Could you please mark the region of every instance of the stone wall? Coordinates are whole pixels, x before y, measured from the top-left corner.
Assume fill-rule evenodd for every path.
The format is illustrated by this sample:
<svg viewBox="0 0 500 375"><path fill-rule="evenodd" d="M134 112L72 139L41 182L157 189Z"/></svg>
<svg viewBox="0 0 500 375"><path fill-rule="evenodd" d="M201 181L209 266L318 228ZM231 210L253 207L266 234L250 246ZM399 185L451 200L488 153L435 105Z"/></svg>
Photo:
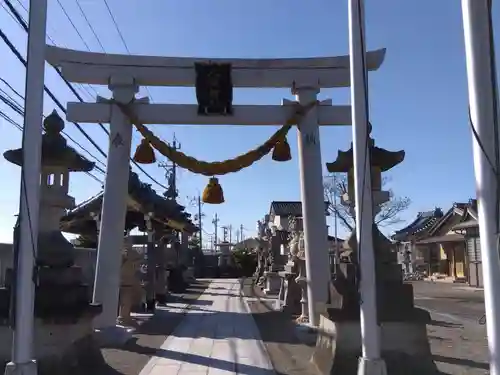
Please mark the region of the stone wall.
<svg viewBox="0 0 500 375"><path fill-rule="evenodd" d="M94 281L96 255L97 253L95 249L81 248L74 248L75 256L75 264L81 267L83 272L84 278L83 282L92 285ZM0 284L1 286L5 285L5 280L6 270L13 267L13 253L12 244L0 243Z"/></svg>

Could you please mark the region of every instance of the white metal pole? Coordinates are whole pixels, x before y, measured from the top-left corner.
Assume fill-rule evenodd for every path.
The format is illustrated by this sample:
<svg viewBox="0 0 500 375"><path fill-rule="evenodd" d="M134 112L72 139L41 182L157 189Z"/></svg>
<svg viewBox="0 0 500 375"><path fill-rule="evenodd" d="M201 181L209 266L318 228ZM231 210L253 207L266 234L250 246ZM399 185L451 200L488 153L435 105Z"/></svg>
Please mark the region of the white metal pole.
<svg viewBox="0 0 500 375"><path fill-rule="evenodd" d="M317 121L317 107L314 107L305 114L297 127L299 167L305 249L309 320L312 326L319 326L318 303L326 303L328 298L328 283L330 279L330 259L328 245L328 231L326 222L322 168L319 127ZM300 104L305 106L317 100L318 89L312 88L297 88L297 99Z"/></svg>
<svg viewBox="0 0 500 375"><path fill-rule="evenodd" d="M338 245L338 226L337 207L338 209L337 202L337 183L336 174L334 174L333 177L334 191L333 189L334 195L333 194L334 203L333 201L334 207L334 238L335 236L334 243L334 256L335 268L335 272L337 272L337 268L340 263L340 257Z"/></svg>
<svg viewBox="0 0 500 375"><path fill-rule="evenodd" d="M354 165L356 234L358 246L358 256L361 277L360 284L360 318L362 346L362 355L359 362L358 374L374 375L387 374L385 363L381 358L380 337L380 328L377 321L376 286L375 264L372 227L373 221L372 195L370 165L367 102L367 88L366 51L364 31L364 13L362 0L349 0L349 34L351 94Z"/></svg>
<svg viewBox="0 0 500 375"><path fill-rule="evenodd" d="M25 374L34 375L38 372L34 359L34 304L35 286L33 280L33 273L37 248L39 219L42 133L40 126L43 116L44 79L45 65L45 46L47 11L47 0L30 0L25 93L25 105L23 138L22 142L23 156L20 196L20 229L16 283L16 324L14 332L14 342L12 354L12 362L8 364L5 370L5 374Z"/></svg>
<svg viewBox="0 0 500 375"><path fill-rule="evenodd" d="M489 5L492 1L484 0L462 0L462 6L469 97L470 115L473 128L473 150L477 197L478 203L478 214L483 273L487 334L490 358L490 375L500 375L500 294L498 288L500 284L500 265L497 236L499 232L498 223L498 178L495 174L499 167L497 160L499 156L497 150L499 129L495 127L494 118L499 114L495 113L498 103L494 93L494 81L495 68L492 62L492 33L489 20Z"/></svg>

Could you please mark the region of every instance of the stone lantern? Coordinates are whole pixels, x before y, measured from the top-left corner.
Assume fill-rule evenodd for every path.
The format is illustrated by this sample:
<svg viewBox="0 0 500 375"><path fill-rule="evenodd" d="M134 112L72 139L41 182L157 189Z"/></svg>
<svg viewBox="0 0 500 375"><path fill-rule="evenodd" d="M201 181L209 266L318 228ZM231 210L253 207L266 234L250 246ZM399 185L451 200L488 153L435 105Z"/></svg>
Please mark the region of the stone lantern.
<svg viewBox="0 0 500 375"><path fill-rule="evenodd" d="M371 182L373 201L373 211L374 215L379 214L381 205L390 199L390 194L386 191L382 191L382 172L388 171L398 165L404 160L405 154L404 150L393 152L375 146L375 141L369 137L370 160L371 164ZM336 161L330 163L326 163L327 170L331 173L347 173L348 191L342 197L342 203L353 209L355 205L354 197L355 197L353 147L352 143L350 149L346 151L339 150ZM368 131L371 132L371 124Z"/></svg>
<svg viewBox="0 0 500 375"><path fill-rule="evenodd" d="M64 128L64 122L55 111L43 121L40 190L40 202L38 244L38 251L36 255L37 281L35 292L35 356L42 363L56 363L66 355L74 346L93 333L91 320L101 312L101 305L91 303L92 286L84 283L82 269L74 264L75 256L73 245L64 237L60 230L60 220L67 210L75 206L74 198L69 195L69 176L71 172L88 172L94 168L94 163L86 159L69 146L61 133ZM23 149L7 150L3 155L7 161L20 166L23 164ZM13 291L14 271L10 270L5 283L10 295ZM2 343L1 347L8 349L5 355L10 358L10 345ZM18 239L15 232L14 239L15 244ZM0 358L5 354L0 349Z"/></svg>
<svg viewBox="0 0 500 375"><path fill-rule="evenodd" d="M373 204L373 211L374 219L376 214L380 212L380 206L391 198L388 191L382 191L382 172L386 172L399 164L404 160L405 152L401 151L392 152L376 146L373 139L369 137L368 144L370 154ZM376 269L378 277L376 281L381 281L392 277L397 280L401 277L401 272L400 265L397 264L397 253L393 252L391 242L381 233L373 219L373 232L375 256ZM331 173L347 173L348 185L347 192L342 197L342 204L349 206L350 210L354 215L355 200L353 147L351 142L350 150L345 151L338 151L337 159L334 162L326 164L327 170ZM356 272L355 271L357 260L357 252L356 233L354 229L351 235L344 244L345 251L343 254L340 271L347 279L354 280ZM371 125L368 131L371 132Z"/></svg>
<svg viewBox="0 0 500 375"><path fill-rule="evenodd" d="M414 373L428 373L429 369L435 369L427 338L426 325L430 320L429 313L414 307L412 284L403 283L401 265L397 264L397 254L393 249L392 243L381 233L373 219L373 244L375 259L377 319L381 330L381 345L382 355L394 373L408 373L419 369ZM355 229L344 245L344 252L337 267L337 271L330 285L327 323L323 322L322 328L325 332L325 339L335 341L328 346L330 356L333 346L334 350L333 368L330 373L342 373L351 366L357 366L357 358L361 352L359 337L360 303L359 282L362 275L359 267L356 234ZM371 165L373 204L374 217L380 210L380 206L389 200L389 193L382 191L382 174L404 161L405 151L392 152L375 146L374 140L370 137L368 143ZM352 145L348 151L339 151L335 162L325 164L330 173L348 173L348 191L342 198L342 202L354 211L354 169L353 150ZM320 357L313 356L313 362L321 361ZM331 338L327 338L329 331L336 332L331 334Z"/></svg>

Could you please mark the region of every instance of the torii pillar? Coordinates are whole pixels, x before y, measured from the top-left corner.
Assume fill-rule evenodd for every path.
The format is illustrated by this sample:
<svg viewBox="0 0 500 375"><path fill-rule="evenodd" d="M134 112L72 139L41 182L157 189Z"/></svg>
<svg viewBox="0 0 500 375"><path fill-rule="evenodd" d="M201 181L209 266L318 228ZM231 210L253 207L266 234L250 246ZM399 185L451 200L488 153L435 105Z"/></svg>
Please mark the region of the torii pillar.
<svg viewBox="0 0 500 375"><path fill-rule="evenodd" d="M108 157L100 226L93 297L93 302L101 303L103 307L102 314L96 317L94 321L94 327L102 332L107 331L113 336L108 338L114 341L119 295L121 259L121 250L124 244L124 233L127 204L129 172L129 160L131 148L132 126L129 120L117 106L111 106L110 132L109 139ZM135 98L138 88L133 79L126 77L112 77L109 84L109 88L113 94L113 99L122 103L128 103ZM117 333L122 331L117 329Z"/></svg>

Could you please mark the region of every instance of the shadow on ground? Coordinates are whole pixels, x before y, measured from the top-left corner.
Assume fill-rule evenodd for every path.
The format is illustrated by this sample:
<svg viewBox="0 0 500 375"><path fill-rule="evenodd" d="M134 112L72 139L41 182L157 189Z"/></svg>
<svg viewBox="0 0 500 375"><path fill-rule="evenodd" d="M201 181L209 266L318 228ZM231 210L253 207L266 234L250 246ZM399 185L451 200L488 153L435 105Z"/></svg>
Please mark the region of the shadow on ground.
<svg viewBox="0 0 500 375"><path fill-rule="evenodd" d="M186 313L172 313L165 310L157 310L155 314L149 318L140 317L141 320L134 335L134 338L122 346L118 347L109 347L101 348L103 363L90 363L82 370L82 375L94 374L97 375L138 375L142 369L156 352L166 339L175 329L181 322ZM191 303L196 302L199 297L208 287L209 281L203 280L192 283L184 292L171 294L167 303L172 303L173 300L177 301L181 300L181 303Z"/></svg>

